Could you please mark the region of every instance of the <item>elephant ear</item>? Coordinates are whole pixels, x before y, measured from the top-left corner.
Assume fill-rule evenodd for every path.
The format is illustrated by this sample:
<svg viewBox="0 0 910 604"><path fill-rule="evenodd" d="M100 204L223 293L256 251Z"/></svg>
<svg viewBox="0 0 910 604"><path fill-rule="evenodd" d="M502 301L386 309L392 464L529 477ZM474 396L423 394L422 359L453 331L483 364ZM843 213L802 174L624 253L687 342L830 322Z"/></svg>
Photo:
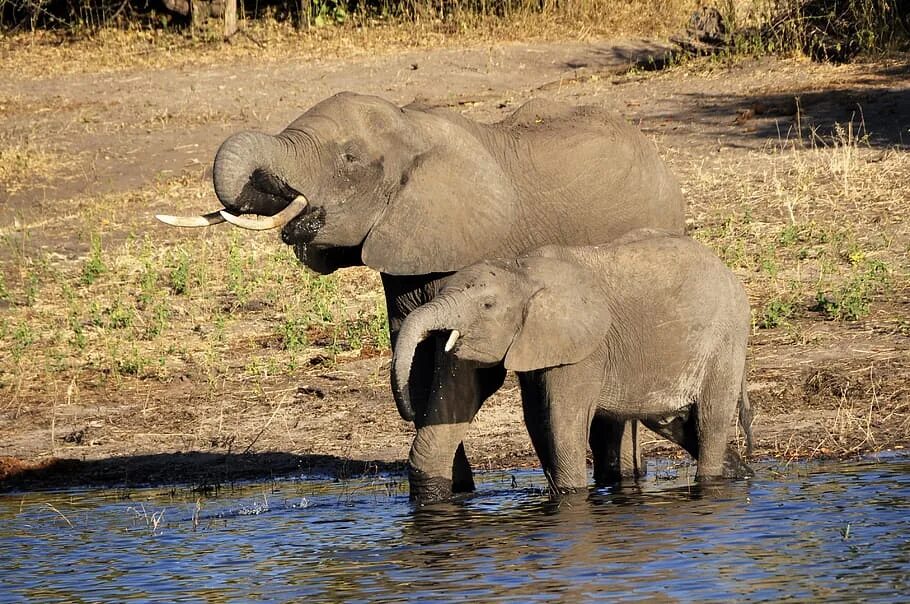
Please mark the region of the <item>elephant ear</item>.
<svg viewBox="0 0 910 604"><path fill-rule="evenodd" d="M505 357L505 368L515 371L523 372L576 363L593 354L604 342L612 319L605 294L595 274L590 270L575 263L546 257L523 258L518 262L541 287L531 297L525 305L522 324Z"/></svg>
<svg viewBox="0 0 910 604"><path fill-rule="evenodd" d="M384 273L394 275L410 275L454 271L488 257L495 257L505 250L510 227L515 222L516 196L511 181L491 156L478 142L432 150L416 157L401 179L401 187L391 198L385 210L365 239L362 250L362 263Z"/></svg>

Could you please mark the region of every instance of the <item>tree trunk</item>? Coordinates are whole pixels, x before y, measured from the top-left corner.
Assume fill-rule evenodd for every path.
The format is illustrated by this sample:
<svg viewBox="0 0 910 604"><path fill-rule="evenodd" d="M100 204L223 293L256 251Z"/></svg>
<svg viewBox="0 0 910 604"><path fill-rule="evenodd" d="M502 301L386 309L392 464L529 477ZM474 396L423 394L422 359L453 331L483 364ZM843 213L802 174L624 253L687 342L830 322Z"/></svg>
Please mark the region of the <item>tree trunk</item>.
<svg viewBox="0 0 910 604"><path fill-rule="evenodd" d="M224 37L229 38L237 32L237 0L224 0Z"/></svg>

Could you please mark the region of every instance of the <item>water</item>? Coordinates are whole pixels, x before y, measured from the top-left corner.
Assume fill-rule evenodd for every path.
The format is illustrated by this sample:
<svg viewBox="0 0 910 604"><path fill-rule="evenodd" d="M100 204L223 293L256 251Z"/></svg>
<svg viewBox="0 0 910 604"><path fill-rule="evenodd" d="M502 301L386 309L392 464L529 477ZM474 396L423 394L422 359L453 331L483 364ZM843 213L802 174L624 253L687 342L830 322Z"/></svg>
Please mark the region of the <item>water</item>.
<svg viewBox="0 0 910 604"><path fill-rule="evenodd" d="M459 502L418 510L407 501L406 486L389 477L339 483L302 480L234 487L203 498L187 490L78 491L0 495L0 600L45 602L150 601L186 602L289 601L373 602L378 601L667 601L781 601L906 601L910 593L910 457L891 456L857 462L790 466L758 465L756 479L708 488L693 487L666 462L651 466L651 478L637 487L598 490L557 504L547 501L540 472L491 473L480 476L478 494Z"/></svg>

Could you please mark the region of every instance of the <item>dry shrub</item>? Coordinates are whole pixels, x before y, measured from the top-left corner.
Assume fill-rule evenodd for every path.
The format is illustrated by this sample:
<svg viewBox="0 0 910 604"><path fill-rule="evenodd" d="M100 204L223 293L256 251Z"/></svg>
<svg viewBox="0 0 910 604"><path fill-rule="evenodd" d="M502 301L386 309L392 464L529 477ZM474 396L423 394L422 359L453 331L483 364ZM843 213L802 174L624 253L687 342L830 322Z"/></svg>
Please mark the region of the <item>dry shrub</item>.
<svg viewBox="0 0 910 604"><path fill-rule="evenodd" d="M454 31L491 20L505 20L518 26L531 21L569 26L583 30L621 29L627 31L660 33L679 29L698 4L696 0L496 0L252 0L239 2L238 13L247 20L273 19L292 23L302 29L344 24L358 26L397 23L447 23ZM59 29L91 33L108 26L158 28L174 25L199 25L199 17L194 24L187 14L189 3L176 0L89 0L77 3L58 0L0 0L0 29ZM224 0L196 0L197 12L217 18L221 16Z"/></svg>
<svg viewBox="0 0 910 604"><path fill-rule="evenodd" d="M740 50L768 52L800 52L818 61L846 62L861 54L875 53L906 48L910 42L910 4L903 0L757 0L747 1L725 0L723 10L733 24L732 30L736 32L732 41Z"/></svg>

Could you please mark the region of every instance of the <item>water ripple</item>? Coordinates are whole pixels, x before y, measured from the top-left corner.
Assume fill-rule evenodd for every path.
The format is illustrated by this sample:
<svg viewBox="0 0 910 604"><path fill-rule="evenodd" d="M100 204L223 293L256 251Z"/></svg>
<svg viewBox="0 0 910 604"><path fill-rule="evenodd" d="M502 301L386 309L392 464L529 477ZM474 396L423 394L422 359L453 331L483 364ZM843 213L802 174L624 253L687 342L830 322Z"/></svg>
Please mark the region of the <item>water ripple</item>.
<svg viewBox="0 0 910 604"><path fill-rule="evenodd" d="M693 485L664 471L639 485L593 490L585 495L551 503L543 493L545 482L539 472L500 472L480 476L478 494L458 502L426 508L413 508L399 482L382 479L337 483L304 480L241 486L197 502L195 494L151 489L135 491L124 501L123 490L20 494L0 497L0 599L51 602L108 601L291 601L300 599L350 602L458 600L536 602L607 599L621 601L839 600L898 601L910 597L910 457L893 456L842 464L760 465L755 479L716 485Z"/></svg>

